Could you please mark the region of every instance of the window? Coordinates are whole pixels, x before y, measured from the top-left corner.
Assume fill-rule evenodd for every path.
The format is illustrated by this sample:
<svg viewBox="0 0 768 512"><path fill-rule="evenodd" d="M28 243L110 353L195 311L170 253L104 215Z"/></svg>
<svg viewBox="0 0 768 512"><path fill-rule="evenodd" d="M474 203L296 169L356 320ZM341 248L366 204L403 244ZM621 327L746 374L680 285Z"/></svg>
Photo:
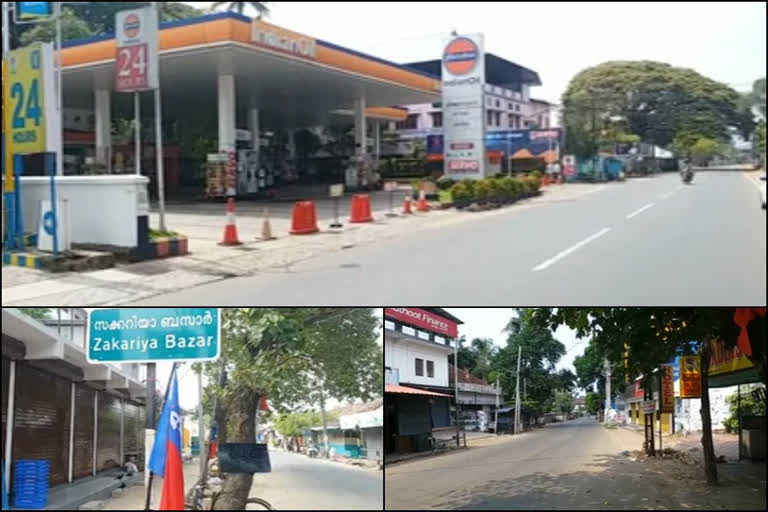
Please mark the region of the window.
<svg viewBox="0 0 768 512"><path fill-rule="evenodd" d="M427 361L427 377L432 378L434 378L434 362L432 361Z"/></svg>
<svg viewBox="0 0 768 512"><path fill-rule="evenodd" d="M508 114L508 127L510 128L514 128L514 118L515 118L514 114Z"/></svg>
<svg viewBox="0 0 768 512"><path fill-rule="evenodd" d="M415 362L415 375L418 376L423 376L424 374L424 360L416 357Z"/></svg>
<svg viewBox="0 0 768 512"><path fill-rule="evenodd" d="M437 109L442 108L442 103L440 102L434 102L436 103L432 103L432 108L436 108Z"/></svg>
<svg viewBox="0 0 768 512"><path fill-rule="evenodd" d="M442 127L443 125L443 121L442 112L433 112L432 114L431 112L432 120L432 126L435 128Z"/></svg>
<svg viewBox="0 0 768 512"><path fill-rule="evenodd" d="M513 107L513 103L510 102L508 105L508 108L511 110L513 110L514 106Z"/></svg>
<svg viewBox="0 0 768 512"><path fill-rule="evenodd" d="M418 129L418 120L419 114L409 114L406 120L397 122L396 126L398 130L409 129Z"/></svg>
<svg viewBox="0 0 768 512"><path fill-rule="evenodd" d="M486 123L488 126L492 125L493 117L493 111L489 110L487 110L486 113Z"/></svg>
<svg viewBox="0 0 768 512"><path fill-rule="evenodd" d="M520 106L519 104L515 104L515 111L518 112L520 111Z"/></svg>
<svg viewBox="0 0 768 512"><path fill-rule="evenodd" d="M500 127L501 123L501 113L500 111L496 111L495 114L495 125L498 127Z"/></svg>
<svg viewBox="0 0 768 512"><path fill-rule="evenodd" d="M498 99L495 100L495 105L497 108L500 107L500 100Z"/></svg>

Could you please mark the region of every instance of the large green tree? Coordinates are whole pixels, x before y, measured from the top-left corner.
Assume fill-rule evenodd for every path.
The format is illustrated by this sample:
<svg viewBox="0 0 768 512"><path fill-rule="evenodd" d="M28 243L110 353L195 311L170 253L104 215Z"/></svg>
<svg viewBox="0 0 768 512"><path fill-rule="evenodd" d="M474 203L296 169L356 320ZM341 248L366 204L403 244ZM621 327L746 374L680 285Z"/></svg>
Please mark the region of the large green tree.
<svg viewBox="0 0 768 512"><path fill-rule="evenodd" d="M553 332L547 327L531 322L531 309L518 309L511 318L505 330L508 334L506 346L500 349L493 358L492 367L489 373L489 380L494 381L498 377L506 399L514 399L515 393L517 366L519 348L522 347L520 369L520 387L523 404L533 412L541 414L551 410L555 389L572 389L575 377L569 370L557 372L554 367L565 353L565 346L553 336ZM523 395L524 388L527 395L527 400Z"/></svg>
<svg viewBox="0 0 768 512"><path fill-rule="evenodd" d="M568 150L582 156L595 154L602 134L618 121L624 124L626 133L639 136L644 142L665 147L669 146L681 132L695 130L698 136L727 141L729 127L750 131L744 124L749 121L738 108L739 94L726 85L705 77L690 69L675 67L664 63L649 61L610 61L585 69L572 78L562 98Z"/></svg>
<svg viewBox="0 0 768 512"><path fill-rule="evenodd" d="M588 392L585 397L585 407L587 411L591 414L596 414L602 407L602 399L600 394L596 392Z"/></svg>
<svg viewBox="0 0 768 512"><path fill-rule="evenodd" d="M245 8L249 6L256 10L258 19L269 15L270 11L268 4L272 2L214 2L210 9L214 10L224 6L229 10L238 12L240 14L244 14Z"/></svg>
<svg viewBox="0 0 768 512"><path fill-rule="evenodd" d="M766 378L766 324L765 309L721 308L582 308L538 309L532 315L532 321L542 327L555 328L563 323L576 330L579 337L590 336L608 360L614 362L626 360L626 375L630 378L642 375L650 375L663 363L667 362L677 355L696 354L701 355L702 381L702 404L701 411L703 432L702 443L705 461L705 475L708 484L717 485L717 470L712 439L711 420L708 387L708 370L714 342L720 341L730 348L736 345L743 329L736 323L735 318L750 318L745 330L751 341L751 353L749 357L756 365L764 382Z"/></svg>
<svg viewBox="0 0 768 512"><path fill-rule="evenodd" d="M18 308L21 312L28 316L37 320L42 320L50 317L51 309L53 308Z"/></svg>
<svg viewBox="0 0 768 512"><path fill-rule="evenodd" d="M368 399L380 395L383 378L381 346L376 343L379 319L371 308L226 308L223 314L221 360L204 365L209 380L220 384L206 387L204 407L211 409L214 401L217 405L215 415L222 442L255 442L258 406L265 395L279 412L287 412L317 404L319 388L323 390L322 399L333 397L339 400ZM252 474L233 474L226 479L222 496L215 507L222 510L243 510L252 484Z"/></svg>

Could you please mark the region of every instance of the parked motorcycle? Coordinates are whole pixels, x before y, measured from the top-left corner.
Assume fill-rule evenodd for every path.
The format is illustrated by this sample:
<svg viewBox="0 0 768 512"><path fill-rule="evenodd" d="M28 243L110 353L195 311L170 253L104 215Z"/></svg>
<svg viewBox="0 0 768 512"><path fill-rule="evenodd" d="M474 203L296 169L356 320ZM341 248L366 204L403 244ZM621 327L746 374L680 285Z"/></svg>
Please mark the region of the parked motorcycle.
<svg viewBox="0 0 768 512"><path fill-rule="evenodd" d="M305 452L308 457L312 458L316 458L319 456L319 452L315 446L311 445L307 447Z"/></svg>
<svg viewBox="0 0 768 512"><path fill-rule="evenodd" d="M682 178L682 182L685 184L691 184L693 180L694 176L694 172L690 169L685 169L681 174Z"/></svg>

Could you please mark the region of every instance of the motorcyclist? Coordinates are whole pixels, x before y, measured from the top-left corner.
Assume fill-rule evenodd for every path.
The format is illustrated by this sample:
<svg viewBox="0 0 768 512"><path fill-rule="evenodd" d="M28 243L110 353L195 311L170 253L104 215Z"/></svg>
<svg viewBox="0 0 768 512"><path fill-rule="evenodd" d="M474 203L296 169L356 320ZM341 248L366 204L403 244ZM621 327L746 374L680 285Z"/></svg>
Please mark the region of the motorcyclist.
<svg viewBox="0 0 768 512"><path fill-rule="evenodd" d="M680 174L681 178L684 182L688 182L692 181L694 174L691 163L689 158L682 159L682 165L680 170Z"/></svg>

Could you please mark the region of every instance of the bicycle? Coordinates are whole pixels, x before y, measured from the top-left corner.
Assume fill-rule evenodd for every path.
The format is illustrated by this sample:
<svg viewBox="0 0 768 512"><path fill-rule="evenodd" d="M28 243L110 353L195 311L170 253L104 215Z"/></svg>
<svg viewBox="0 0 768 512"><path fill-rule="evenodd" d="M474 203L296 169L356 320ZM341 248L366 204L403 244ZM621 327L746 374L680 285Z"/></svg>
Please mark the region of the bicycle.
<svg viewBox="0 0 768 512"><path fill-rule="evenodd" d="M185 501L185 510L196 511L214 510L216 504L223 491L214 492L212 486L206 482L198 482L193 489L192 502ZM246 510L249 510L247 505L258 505L259 509L270 510L275 510L273 506L267 501L260 498L253 497L249 497L246 502ZM205 509L205 500L207 496L206 491L211 491L210 496L210 507Z"/></svg>

